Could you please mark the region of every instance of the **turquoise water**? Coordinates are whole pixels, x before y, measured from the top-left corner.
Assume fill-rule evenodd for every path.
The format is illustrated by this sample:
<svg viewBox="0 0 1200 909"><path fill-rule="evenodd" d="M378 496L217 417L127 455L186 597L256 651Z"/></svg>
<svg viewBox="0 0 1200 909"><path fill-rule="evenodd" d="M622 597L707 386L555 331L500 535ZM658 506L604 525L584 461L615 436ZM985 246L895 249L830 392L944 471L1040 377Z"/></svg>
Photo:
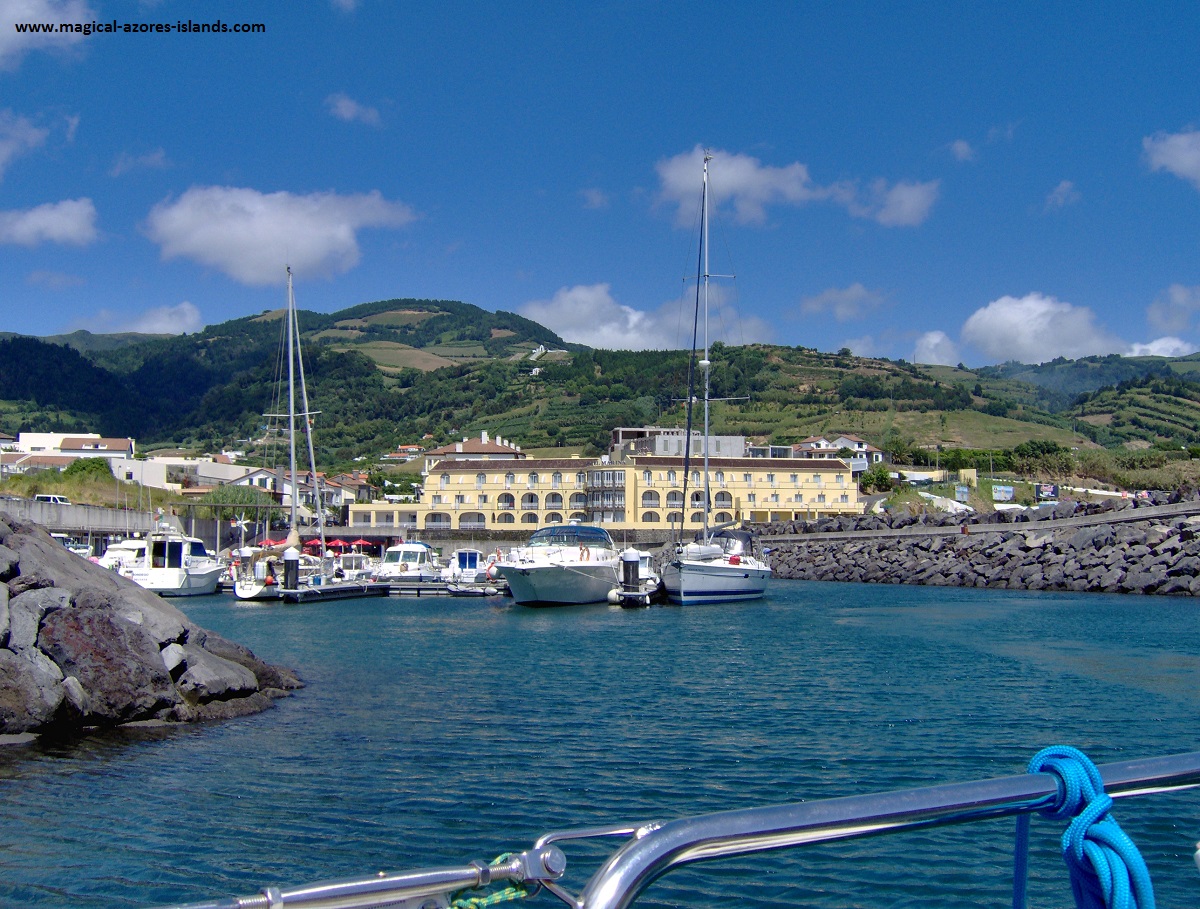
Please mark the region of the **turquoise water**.
<svg viewBox="0 0 1200 909"><path fill-rule="evenodd" d="M499 599L371 600L301 606L242 606L220 595L184 604L193 620L301 673L309 687L261 715L222 724L118 733L21 758L0 750L0 906L147 906L253 893L261 887L460 863L528 847L542 832L1012 774L1048 743L1075 744L1099 762L1200 750L1200 606L1190 600L778 582L767 600L737 605L628 611L603 606L532 610ZM1006 905L1010 886L1011 819L801 849L686 868L656 882L638 902L643 906L797 906L836 907ZM1200 904L1200 877L1190 855L1200 835L1200 791L1118 801L1115 814L1150 863L1160 906ZM1030 905L1071 906L1066 870L1053 851L1060 824L1036 820ZM606 850L568 846L568 887L580 888ZM546 894L535 905L563 905Z"/></svg>

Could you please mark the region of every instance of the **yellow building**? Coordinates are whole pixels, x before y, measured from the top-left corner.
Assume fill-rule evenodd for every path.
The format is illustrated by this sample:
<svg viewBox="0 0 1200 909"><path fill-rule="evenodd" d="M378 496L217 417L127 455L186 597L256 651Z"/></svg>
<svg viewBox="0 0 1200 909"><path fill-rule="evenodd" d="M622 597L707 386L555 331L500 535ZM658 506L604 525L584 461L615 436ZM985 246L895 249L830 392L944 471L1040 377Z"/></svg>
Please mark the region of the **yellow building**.
<svg viewBox="0 0 1200 909"><path fill-rule="evenodd" d="M670 531L686 520L687 529L703 526L703 465L693 460L684 490L683 458L634 454L621 462L587 458L496 460L444 460L428 466L423 487L415 502L354 503L349 507L351 528L385 530L401 535L411 532L533 530L549 524L576 521L603 525L612 530ZM862 514L863 507L849 466L840 460L799 458L709 458L713 524L736 520L757 523L815 518L835 514Z"/></svg>

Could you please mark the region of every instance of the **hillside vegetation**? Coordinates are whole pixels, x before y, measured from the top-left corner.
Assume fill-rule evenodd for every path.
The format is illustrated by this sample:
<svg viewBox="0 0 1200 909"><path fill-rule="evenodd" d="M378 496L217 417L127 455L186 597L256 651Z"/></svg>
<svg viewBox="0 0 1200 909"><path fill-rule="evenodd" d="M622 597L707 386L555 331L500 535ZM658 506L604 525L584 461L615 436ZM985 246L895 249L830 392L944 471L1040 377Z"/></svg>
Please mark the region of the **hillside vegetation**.
<svg viewBox="0 0 1200 909"><path fill-rule="evenodd" d="M423 438L439 444L484 430L512 439L527 448L603 451L615 425L683 425L690 357L685 351L602 351L566 344L546 328L512 313L491 313L453 301L387 300L328 314L300 312L310 404L315 411L319 464L334 469ZM715 346L712 354L713 431L787 445L812 435L856 434L908 462L963 460L967 453L1007 450L1030 441L1070 449L1137 447L1179 452L1200 443L1200 359L1096 357L1031 366L1013 363L978 369L938 367L771 345ZM267 312L179 336L88 336L86 332L44 340L21 336L0 338L0 430L88 431L137 438L140 448L254 448L278 393L282 321L280 312Z"/></svg>

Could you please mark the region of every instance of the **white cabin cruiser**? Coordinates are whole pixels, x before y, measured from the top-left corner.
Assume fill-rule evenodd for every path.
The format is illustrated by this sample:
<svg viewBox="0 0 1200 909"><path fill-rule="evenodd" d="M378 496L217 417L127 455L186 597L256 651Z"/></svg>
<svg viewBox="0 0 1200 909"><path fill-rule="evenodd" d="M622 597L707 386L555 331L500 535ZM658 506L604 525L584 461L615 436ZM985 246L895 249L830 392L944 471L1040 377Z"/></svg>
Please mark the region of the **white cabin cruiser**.
<svg viewBox="0 0 1200 909"><path fill-rule="evenodd" d="M215 592L223 570L219 561L209 553L201 539L186 536L165 525L145 537L117 541L109 546L99 563L134 581L143 587L163 596L186 596L209 595Z"/></svg>
<svg viewBox="0 0 1200 909"><path fill-rule="evenodd" d="M435 550L427 543L412 541L391 546L386 549L377 569L376 576L380 581L398 581L409 580L428 581L441 580L442 569Z"/></svg>
<svg viewBox="0 0 1200 909"><path fill-rule="evenodd" d="M597 526L567 524L545 527L535 532L524 546L514 548L495 565L506 581L516 602L532 606L568 605L606 602L609 593L619 581L620 554L607 531Z"/></svg>

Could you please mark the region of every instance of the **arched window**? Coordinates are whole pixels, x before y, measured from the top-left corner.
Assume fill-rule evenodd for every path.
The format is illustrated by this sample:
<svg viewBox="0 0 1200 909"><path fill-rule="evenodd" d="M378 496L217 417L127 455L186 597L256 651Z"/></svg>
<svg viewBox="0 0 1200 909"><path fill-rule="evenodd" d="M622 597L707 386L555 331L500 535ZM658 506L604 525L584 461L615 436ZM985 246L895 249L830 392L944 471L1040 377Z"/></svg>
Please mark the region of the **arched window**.
<svg viewBox="0 0 1200 909"><path fill-rule="evenodd" d="M648 470L643 470L643 482L647 484L652 483L652 471Z"/></svg>
<svg viewBox="0 0 1200 909"><path fill-rule="evenodd" d="M442 473L439 478L439 482L440 488L444 489L449 487L450 481L450 477L448 473Z"/></svg>
<svg viewBox="0 0 1200 909"><path fill-rule="evenodd" d="M522 514L521 523L526 524L534 524L538 523L538 517L536 513L532 512Z"/></svg>
<svg viewBox="0 0 1200 909"><path fill-rule="evenodd" d="M643 513L642 518L642 523L658 523L660 519L659 514L654 511L648 511Z"/></svg>
<svg viewBox="0 0 1200 909"><path fill-rule="evenodd" d="M642 496L642 507L647 508L656 508L660 507L660 496L658 491L652 490L646 490Z"/></svg>
<svg viewBox="0 0 1200 909"><path fill-rule="evenodd" d="M527 493L522 496L521 503L521 509L524 511L536 511L539 507L539 496L535 493Z"/></svg>
<svg viewBox="0 0 1200 909"><path fill-rule="evenodd" d="M478 489L482 489L486 482L486 475L483 473L478 473L475 478L476 488Z"/></svg>
<svg viewBox="0 0 1200 909"><path fill-rule="evenodd" d="M425 524L426 528L444 528L448 529L451 525L451 519L448 514L438 513L429 513L426 517Z"/></svg>
<svg viewBox="0 0 1200 909"><path fill-rule="evenodd" d="M733 520L732 515L728 512L717 512L715 516L715 522L719 524L731 522Z"/></svg>
<svg viewBox="0 0 1200 909"><path fill-rule="evenodd" d="M498 497L497 504L498 508L505 510L515 508L515 497L510 493L501 493Z"/></svg>
<svg viewBox="0 0 1200 909"><path fill-rule="evenodd" d="M576 482L576 486L579 488L586 486L586 473L582 471L577 472L575 480Z"/></svg>
<svg viewBox="0 0 1200 909"><path fill-rule="evenodd" d="M722 508L731 508L733 502L731 494L726 491L720 491L715 494L714 501L715 507Z"/></svg>
<svg viewBox="0 0 1200 909"><path fill-rule="evenodd" d="M546 495L545 500L545 507L548 508L561 509L563 506L563 498L561 494L552 492Z"/></svg>
<svg viewBox="0 0 1200 909"><path fill-rule="evenodd" d="M477 512L465 512L460 515L459 522L459 529L468 530L481 530L486 528L486 520L484 514Z"/></svg>
<svg viewBox="0 0 1200 909"><path fill-rule="evenodd" d="M694 484L698 484L700 481L700 472L697 470L693 470L691 473L691 482Z"/></svg>
<svg viewBox="0 0 1200 909"><path fill-rule="evenodd" d="M691 523L695 524L699 524L703 522L703 513L698 511L692 514L690 519Z"/></svg>
<svg viewBox="0 0 1200 909"><path fill-rule="evenodd" d="M683 517L682 512L676 511L672 511L667 514L667 522L673 526L678 526L682 524Z"/></svg>
<svg viewBox="0 0 1200 909"><path fill-rule="evenodd" d="M497 523L502 524L511 524L515 523L515 517L513 513L509 512L501 512L496 519Z"/></svg>
<svg viewBox="0 0 1200 909"><path fill-rule="evenodd" d="M703 490L694 490L690 496L690 507L697 508L704 508L704 494Z"/></svg>
<svg viewBox="0 0 1200 909"><path fill-rule="evenodd" d="M536 486L539 481L539 475L535 472L531 472L528 476L528 484L531 486Z"/></svg>
<svg viewBox="0 0 1200 909"><path fill-rule="evenodd" d="M504 480L506 488L510 487L515 481L515 475L511 472L505 473L505 478Z"/></svg>
<svg viewBox="0 0 1200 909"><path fill-rule="evenodd" d="M668 482L673 484L677 482L677 476L675 470L668 470L667 474L667 478Z"/></svg>
<svg viewBox="0 0 1200 909"><path fill-rule="evenodd" d="M562 476L561 472L553 472L551 480L552 488L560 488L562 481Z"/></svg>
<svg viewBox="0 0 1200 909"><path fill-rule="evenodd" d="M555 524L562 523L563 519L561 513L555 512L551 512L546 515L545 522L547 524Z"/></svg>
<svg viewBox="0 0 1200 909"><path fill-rule="evenodd" d="M573 509L581 509L586 508L587 502L587 497L586 493L578 492L571 494L569 502L569 507Z"/></svg>
<svg viewBox="0 0 1200 909"><path fill-rule="evenodd" d="M714 479L716 483L723 484L725 481L725 477L723 471L716 471Z"/></svg>
<svg viewBox="0 0 1200 909"><path fill-rule="evenodd" d="M675 508L683 509L683 493L677 490L671 490L666 497L666 505L668 509Z"/></svg>
<svg viewBox="0 0 1200 909"><path fill-rule="evenodd" d="M569 520L574 521L587 521L587 516L584 512L580 511L570 513Z"/></svg>

